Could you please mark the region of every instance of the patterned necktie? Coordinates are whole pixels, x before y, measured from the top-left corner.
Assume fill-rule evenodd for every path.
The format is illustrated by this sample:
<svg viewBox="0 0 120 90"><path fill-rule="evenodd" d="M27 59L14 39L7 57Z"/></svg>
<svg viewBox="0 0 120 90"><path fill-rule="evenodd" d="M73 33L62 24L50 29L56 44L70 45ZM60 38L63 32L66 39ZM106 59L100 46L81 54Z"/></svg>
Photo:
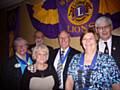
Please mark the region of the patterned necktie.
<svg viewBox="0 0 120 90"><path fill-rule="evenodd" d="M105 46L104 52L105 54L109 54L109 50L108 47L107 42L104 42Z"/></svg>
<svg viewBox="0 0 120 90"><path fill-rule="evenodd" d="M61 87L61 77L62 65L61 60L63 60L64 56L64 52L63 50L60 54L60 58L57 65L57 71L58 77L60 84Z"/></svg>

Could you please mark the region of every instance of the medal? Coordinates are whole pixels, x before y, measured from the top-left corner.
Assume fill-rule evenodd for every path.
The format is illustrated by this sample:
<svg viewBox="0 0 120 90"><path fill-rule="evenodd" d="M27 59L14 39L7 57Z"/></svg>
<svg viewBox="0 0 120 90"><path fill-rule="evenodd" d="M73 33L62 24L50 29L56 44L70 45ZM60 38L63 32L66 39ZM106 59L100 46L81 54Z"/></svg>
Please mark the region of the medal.
<svg viewBox="0 0 120 90"><path fill-rule="evenodd" d="M90 82L90 77L92 74L92 72L94 69L97 58L97 51L96 54L95 54L93 59L91 65L86 65L88 66L84 65L84 53L81 54L80 63L79 69L81 69L77 71L78 75L78 79L80 79L78 81L79 85L79 89L82 90L80 89L84 90L82 89L87 90L88 90L88 89L92 84Z"/></svg>

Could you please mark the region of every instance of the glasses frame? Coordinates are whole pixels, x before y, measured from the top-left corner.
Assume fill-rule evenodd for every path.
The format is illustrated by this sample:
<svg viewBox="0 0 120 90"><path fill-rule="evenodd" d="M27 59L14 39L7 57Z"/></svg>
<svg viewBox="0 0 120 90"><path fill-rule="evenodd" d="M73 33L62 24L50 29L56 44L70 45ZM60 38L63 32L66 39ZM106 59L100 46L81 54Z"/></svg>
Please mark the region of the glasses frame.
<svg viewBox="0 0 120 90"><path fill-rule="evenodd" d="M100 31L105 30L110 30L108 28L112 27L111 26L111 24L108 25L99 27L96 27L96 29Z"/></svg>

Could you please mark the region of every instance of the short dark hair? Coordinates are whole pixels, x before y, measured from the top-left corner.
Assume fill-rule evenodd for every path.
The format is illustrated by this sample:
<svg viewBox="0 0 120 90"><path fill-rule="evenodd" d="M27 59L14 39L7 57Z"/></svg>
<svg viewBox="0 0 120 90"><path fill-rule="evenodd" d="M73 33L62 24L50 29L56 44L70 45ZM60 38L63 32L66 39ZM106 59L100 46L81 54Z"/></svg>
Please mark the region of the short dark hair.
<svg viewBox="0 0 120 90"><path fill-rule="evenodd" d="M34 40L36 36L36 33L41 33L43 36L44 38L44 33L42 31L36 30L34 33Z"/></svg>

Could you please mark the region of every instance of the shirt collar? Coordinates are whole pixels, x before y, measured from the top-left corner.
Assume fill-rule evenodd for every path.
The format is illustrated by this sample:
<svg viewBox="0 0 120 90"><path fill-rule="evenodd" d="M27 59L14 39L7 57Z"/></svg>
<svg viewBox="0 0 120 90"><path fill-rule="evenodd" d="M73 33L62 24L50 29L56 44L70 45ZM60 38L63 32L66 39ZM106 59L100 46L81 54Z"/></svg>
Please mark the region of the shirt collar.
<svg viewBox="0 0 120 90"><path fill-rule="evenodd" d="M103 43L105 42L110 43L111 43L112 39L112 35L107 41L105 41L101 39L99 41Z"/></svg>
<svg viewBox="0 0 120 90"><path fill-rule="evenodd" d="M68 51L69 47L64 50L64 54ZM62 47L60 50L63 51Z"/></svg>
<svg viewBox="0 0 120 90"><path fill-rule="evenodd" d="M17 55L20 59L25 60L26 60L26 56L25 54L24 58L18 53L16 51L16 57Z"/></svg>

